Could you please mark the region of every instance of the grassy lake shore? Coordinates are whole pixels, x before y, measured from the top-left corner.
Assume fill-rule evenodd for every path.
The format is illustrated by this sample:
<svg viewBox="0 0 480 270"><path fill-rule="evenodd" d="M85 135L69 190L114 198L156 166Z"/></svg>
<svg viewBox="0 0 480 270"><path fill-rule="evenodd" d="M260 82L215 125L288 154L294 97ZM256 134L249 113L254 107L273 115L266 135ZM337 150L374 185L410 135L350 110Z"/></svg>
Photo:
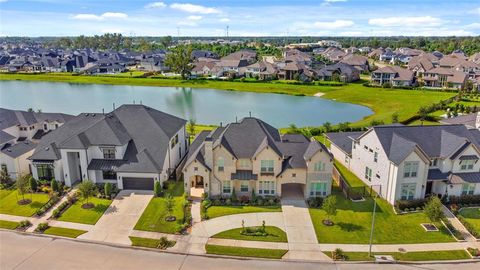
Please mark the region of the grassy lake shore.
<svg viewBox="0 0 480 270"><path fill-rule="evenodd" d="M405 120L416 114L419 108L453 97L456 93L436 91L408 90L378 88L374 87L366 87L359 83L353 83L346 85L329 85L317 84L313 85L303 84L295 84L290 81L256 82L223 81L205 80L187 80L152 77L142 78L122 76L94 76L74 75L67 73L35 74L5 74L0 74L0 80L13 80L59 82L70 83L95 84L126 85L168 87L177 87L204 88L232 91L240 91L308 96L315 96L315 94L322 93L322 98L366 106L372 109L374 113L350 125L355 127L368 125L373 120L390 123L392 114L397 112L400 121Z"/></svg>

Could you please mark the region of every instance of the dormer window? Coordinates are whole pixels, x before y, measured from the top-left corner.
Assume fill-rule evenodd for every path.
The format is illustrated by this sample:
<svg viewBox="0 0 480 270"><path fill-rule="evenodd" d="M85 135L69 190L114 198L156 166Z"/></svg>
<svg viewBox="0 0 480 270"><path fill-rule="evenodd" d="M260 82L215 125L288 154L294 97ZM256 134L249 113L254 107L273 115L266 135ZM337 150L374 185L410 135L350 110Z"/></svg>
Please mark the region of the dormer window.
<svg viewBox="0 0 480 270"><path fill-rule="evenodd" d="M104 159L115 159L115 148L103 148L103 153Z"/></svg>
<svg viewBox="0 0 480 270"><path fill-rule="evenodd" d="M47 130L48 129L47 124L44 124L43 127L44 130Z"/></svg>
<svg viewBox="0 0 480 270"><path fill-rule="evenodd" d="M472 170L474 166L475 162L475 160L463 160L461 161L460 162L460 170Z"/></svg>

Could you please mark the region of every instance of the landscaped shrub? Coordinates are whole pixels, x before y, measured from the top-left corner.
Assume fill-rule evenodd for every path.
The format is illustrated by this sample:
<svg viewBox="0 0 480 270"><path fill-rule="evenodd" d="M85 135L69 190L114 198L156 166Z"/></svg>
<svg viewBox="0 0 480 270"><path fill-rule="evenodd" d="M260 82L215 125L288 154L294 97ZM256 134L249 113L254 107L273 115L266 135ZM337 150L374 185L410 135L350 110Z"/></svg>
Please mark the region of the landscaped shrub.
<svg viewBox="0 0 480 270"><path fill-rule="evenodd" d="M40 233L42 233L49 228L49 227L48 223L40 223L35 230L35 232Z"/></svg>
<svg viewBox="0 0 480 270"><path fill-rule="evenodd" d="M416 208L419 207L422 209L423 209L427 201L426 199L417 199L415 200L399 200L395 202L395 207L400 210L403 211L415 211Z"/></svg>
<svg viewBox="0 0 480 270"><path fill-rule="evenodd" d="M58 182L54 179L52 179L51 182L51 187L52 191L57 192L59 192L59 187Z"/></svg>
<svg viewBox="0 0 480 270"><path fill-rule="evenodd" d="M164 236L162 236L159 240L159 244L158 248L162 249L166 249L167 248L172 247L174 246L176 242L174 241L168 240L168 238Z"/></svg>
<svg viewBox="0 0 480 270"><path fill-rule="evenodd" d="M476 230L466 219L459 215L460 216L457 216L458 219L465 227L475 238L480 239L480 232L476 231Z"/></svg>
<svg viewBox="0 0 480 270"><path fill-rule="evenodd" d="M154 186L154 193L155 197L160 197L162 195L162 191L160 182L159 181L155 181Z"/></svg>
<svg viewBox="0 0 480 270"><path fill-rule="evenodd" d="M106 184L105 182L104 189L104 193L106 198L109 199L111 198L112 192L112 184L108 182Z"/></svg>
<svg viewBox="0 0 480 270"><path fill-rule="evenodd" d="M52 216L53 218L57 218L60 217L61 213L71 204L67 201L65 202L64 202L57 207L57 209L56 209L52 212Z"/></svg>
<svg viewBox="0 0 480 270"><path fill-rule="evenodd" d="M333 251L332 252L332 259L337 261L338 260L345 260L346 258L346 257L342 249L338 248Z"/></svg>
<svg viewBox="0 0 480 270"><path fill-rule="evenodd" d="M449 204L466 205L472 206L476 205L480 205L480 195L463 195L461 196L449 196L447 203Z"/></svg>
<svg viewBox="0 0 480 270"><path fill-rule="evenodd" d="M469 248L471 247L467 248L467 250L470 254L471 256L475 257L479 257L480 255L480 249L476 248Z"/></svg>
<svg viewBox="0 0 480 270"><path fill-rule="evenodd" d="M320 208L322 206L323 202L323 198L321 197L312 197L307 200L307 202L310 208Z"/></svg>
<svg viewBox="0 0 480 270"><path fill-rule="evenodd" d="M49 201L39 209L37 210L35 214L38 216L40 216L42 215L49 210L52 206L56 204L60 199L56 193L53 193Z"/></svg>
<svg viewBox="0 0 480 270"><path fill-rule="evenodd" d="M445 225L450 232L459 240L465 240L465 239L462 233L457 230L451 223L448 219L444 218L442 220Z"/></svg>
<svg viewBox="0 0 480 270"><path fill-rule="evenodd" d="M38 187L37 181L32 177L31 178L30 176L29 181L30 188L32 192L36 192Z"/></svg>
<svg viewBox="0 0 480 270"><path fill-rule="evenodd" d="M17 229L24 230L32 225L32 223L28 220L23 220L19 222L19 227L18 225Z"/></svg>

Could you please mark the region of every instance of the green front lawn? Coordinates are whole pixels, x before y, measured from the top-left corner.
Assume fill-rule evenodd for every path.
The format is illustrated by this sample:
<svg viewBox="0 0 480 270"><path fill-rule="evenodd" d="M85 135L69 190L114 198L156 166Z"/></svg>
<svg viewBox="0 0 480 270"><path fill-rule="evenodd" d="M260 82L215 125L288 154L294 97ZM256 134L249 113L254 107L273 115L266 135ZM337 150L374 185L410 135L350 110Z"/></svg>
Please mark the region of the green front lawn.
<svg viewBox="0 0 480 270"><path fill-rule="evenodd" d="M404 253L396 252L385 252L371 253L374 255L391 255L395 260L404 261L428 261L451 260L455 260L470 259L470 257L465 250L450 250L448 251L433 251L411 252ZM347 261L373 261L375 257L369 257L367 252L344 252ZM327 256L331 257L331 252L324 252Z"/></svg>
<svg viewBox="0 0 480 270"><path fill-rule="evenodd" d="M19 226L19 222L14 222L10 221L0 220L0 228L5 229L13 230L17 228Z"/></svg>
<svg viewBox="0 0 480 270"><path fill-rule="evenodd" d="M264 236L260 235L247 235L241 234L242 228L238 228L225 231L219 233L212 236L212 238L232 239L239 240L257 241L274 242L287 242L287 236L285 232L278 227L270 226L265 226L265 230L268 235Z"/></svg>
<svg viewBox="0 0 480 270"><path fill-rule="evenodd" d="M41 208L45 204L49 201L49 197L47 194L43 193L25 194L23 198L33 200L30 204L24 205L19 205L17 202L22 199L22 196L18 195L17 190L0 190L0 213L12 215L29 217L35 214L37 210Z"/></svg>
<svg viewBox="0 0 480 270"><path fill-rule="evenodd" d="M265 258L274 259L281 259L289 250L269 249L252 248L236 247L230 246L208 245L208 243L205 247L207 254L226 255L232 256L249 257Z"/></svg>
<svg viewBox="0 0 480 270"><path fill-rule="evenodd" d="M66 228L54 227L50 227L42 233L49 235L64 236L62 237L76 238L81 235L87 232L88 231L74 229Z"/></svg>
<svg viewBox="0 0 480 270"><path fill-rule="evenodd" d="M151 248L160 248L161 241L158 239L145 238L129 236L130 239L132 243L132 246L144 247ZM166 247L164 248L172 247L177 243L174 241L170 241Z"/></svg>
<svg viewBox="0 0 480 270"><path fill-rule="evenodd" d="M335 224L334 226L327 226L323 225L322 220L326 218L325 212L321 209L309 209L312 220L319 243L367 244L369 240L372 217L373 205L373 198L368 198L362 202L353 202L345 198L338 187L333 187L333 195L337 197L337 206L338 210L337 215L331 218ZM442 224L436 224L440 231L438 232L427 232L421 227L420 223L431 223L423 213L414 213L402 215L396 215L393 211L392 206L382 199L377 199L377 209L375 221L375 226L373 242L377 244L395 244L428 243L454 242L453 238Z"/></svg>
<svg viewBox="0 0 480 270"><path fill-rule="evenodd" d="M279 205L277 206L212 206L207 209L207 214L209 219L214 218L222 216L238 214L252 213L261 212L281 212L281 206Z"/></svg>
<svg viewBox="0 0 480 270"><path fill-rule="evenodd" d="M470 208L462 208L460 212L459 211L459 215L463 217L475 230L476 231L480 233L480 207L474 207Z"/></svg>
<svg viewBox="0 0 480 270"><path fill-rule="evenodd" d="M96 223L108 208L112 201L112 200L103 199L95 198L94 197L89 199L89 203L93 203L96 207L89 209L84 209L81 207L86 201L79 200L67 209L57 220L63 221L81 223L86 224L90 224L92 225Z"/></svg>
<svg viewBox="0 0 480 270"><path fill-rule="evenodd" d="M176 217L176 221L170 222L166 221L165 219L168 214L166 207L166 199L163 197L153 197L138 221L134 228L136 230L150 231L166 233L178 233L183 229L184 219L184 211L183 207L185 200L183 196L183 182L170 182L167 192L173 195L175 204L172 215Z"/></svg>

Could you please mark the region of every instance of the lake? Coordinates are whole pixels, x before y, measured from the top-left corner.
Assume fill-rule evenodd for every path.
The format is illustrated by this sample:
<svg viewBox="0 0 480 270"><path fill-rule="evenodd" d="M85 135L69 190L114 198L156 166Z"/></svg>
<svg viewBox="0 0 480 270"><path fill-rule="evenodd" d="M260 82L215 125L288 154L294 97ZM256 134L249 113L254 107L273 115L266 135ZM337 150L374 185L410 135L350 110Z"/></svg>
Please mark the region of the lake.
<svg viewBox="0 0 480 270"><path fill-rule="evenodd" d="M233 122L249 115L260 118L276 127L285 127L293 123L299 126L319 126L327 121L333 124L341 122L354 122L373 113L369 108L363 106L339 102L318 97L302 96L207 89L198 89L175 87L160 87L117 85L81 84L50 82L0 81L0 107L12 109L26 110L29 108L40 109L44 112L61 112L75 115L84 112L108 112L112 110L114 102L117 107L126 103L140 103L185 119L195 119L197 123L218 125Z"/></svg>

